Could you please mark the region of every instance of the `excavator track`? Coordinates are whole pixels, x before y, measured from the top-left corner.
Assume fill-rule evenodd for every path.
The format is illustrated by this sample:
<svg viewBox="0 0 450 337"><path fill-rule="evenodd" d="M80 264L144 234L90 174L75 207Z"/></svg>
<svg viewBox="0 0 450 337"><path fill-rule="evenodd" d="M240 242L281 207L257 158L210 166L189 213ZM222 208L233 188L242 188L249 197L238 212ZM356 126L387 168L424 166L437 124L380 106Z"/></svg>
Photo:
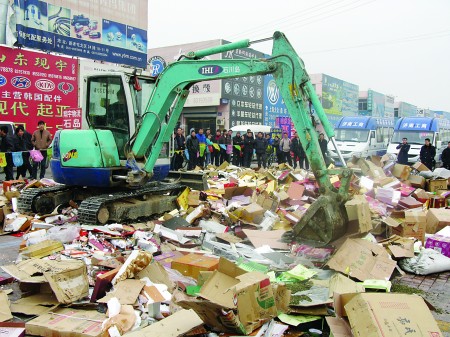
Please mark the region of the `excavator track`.
<svg viewBox="0 0 450 337"><path fill-rule="evenodd" d="M41 210L38 204L40 197L43 197L49 194L53 194L67 191L74 187L71 186L63 185L59 185L50 187L42 188L28 188L21 191L21 195L18 199L18 208L19 212L24 213L49 213L49 209Z"/></svg>
<svg viewBox="0 0 450 337"><path fill-rule="evenodd" d="M78 211L78 218L81 223L104 223L110 219L111 212L114 204L121 201L127 204L129 200L145 199L149 196L155 196L159 198L158 203L162 205L163 204L161 195L170 192L172 194L176 193L175 199L179 191L183 190L185 186L178 184L165 184L157 183L155 184L150 184L136 190L130 190L108 194L99 195L88 198L81 202ZM169 210L166 209L161 209L161 212ZM125 211L121 214L130 213ZM148 215L152 214L143 214Z"/></svg>
<svg viewBox="0 0 450 337"><path fill-rule="evenodd" d="M175 208L174 202L178 195L186 187L178 183L168 184L156 182L145 185L139 189L131 190L127 189L114 192L97 195L98 190L86 188L63 185L43 188L31 188L23 190L18 201L18 208L21 213L32 213L47 214L52 212L57 205L67 203L71 200L83 200L78 209L78 219L81 223L88 224L105 223L111 220L115 221L132 220L158 213L170 211Z"/></svg>

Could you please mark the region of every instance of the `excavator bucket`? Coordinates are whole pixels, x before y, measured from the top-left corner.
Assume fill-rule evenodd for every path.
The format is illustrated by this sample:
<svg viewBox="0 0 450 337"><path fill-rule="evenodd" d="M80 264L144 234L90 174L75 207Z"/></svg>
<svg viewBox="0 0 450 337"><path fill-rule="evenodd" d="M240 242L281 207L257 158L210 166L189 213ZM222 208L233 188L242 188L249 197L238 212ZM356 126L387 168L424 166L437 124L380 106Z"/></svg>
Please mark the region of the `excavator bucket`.
<svg viewBox="0 0 450 337"><path fill-rule="evenodd" d="M341 237L346 233L347 227L348 219L344 204L342 201L338 201L340 195L322 195L310 206L298 223L294 226L293 233L295 236L296 241L312 244L315 246L322 246Z"/></svg>

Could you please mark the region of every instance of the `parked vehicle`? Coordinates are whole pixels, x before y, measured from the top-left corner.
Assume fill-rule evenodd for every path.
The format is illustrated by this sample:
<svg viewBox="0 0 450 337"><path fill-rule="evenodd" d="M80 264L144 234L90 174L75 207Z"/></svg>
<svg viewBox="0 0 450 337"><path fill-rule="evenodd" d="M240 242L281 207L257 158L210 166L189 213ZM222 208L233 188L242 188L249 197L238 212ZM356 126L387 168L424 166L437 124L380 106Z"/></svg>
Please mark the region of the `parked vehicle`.
<svg viewBox="0 0 450 337"><path fill-rule="evenodd" d="M342 155L344 161L351 159L353 156L365 158L374 155L383 155L386 153L388 144L394 130L394 120L387 118L381 118L365 116L357 116L355 117L343 117L335 124L335 134L336 144ZM342 165L334 148L330 142L329 147L329 154L335 161L336 165Z"/></svg>
<svg viewBox="0 0 450 337"><path fill-rule="evenodd" d="M442 119L429 117L405 117L399 119L396 123L393 136L388 147L387 153L397 155L399 150L396 149L396 146L401 143L403 138L407 138L410 145L410 149L408 153L408 163L413 164L419 161L420 148L424 145L426 138L429 138L432 145L436 146L436 156L435 158L437 166L440 164L440 156L442 152L447 146L448 141L450 141L450 121Z"/></svg>

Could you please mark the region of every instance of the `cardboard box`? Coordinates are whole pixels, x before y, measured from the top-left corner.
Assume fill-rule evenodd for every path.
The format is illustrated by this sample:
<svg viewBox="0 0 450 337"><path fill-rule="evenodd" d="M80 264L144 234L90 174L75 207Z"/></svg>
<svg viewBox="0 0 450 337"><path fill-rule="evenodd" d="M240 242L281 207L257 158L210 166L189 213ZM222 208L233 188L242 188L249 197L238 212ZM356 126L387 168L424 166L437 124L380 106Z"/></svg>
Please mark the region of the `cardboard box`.
<svg viewBox="0 0 450 337"><path fill-rule="evenodd" d="M412 187L424 189L425 187L426 180L424 177L417 175L410 175L408 179Z"/></svg>
<svg viewBox="0 0 450 337"><path fill-rule="evenodd" d="M397 164L395 164L392 171L392 175L397 178L402 180L406 180L409 178L411 170L411 167L407 165Z"/></svg>
<svg viewBox="0 0 450 337"><path fill-rule="evenodd" d="M208 271L217 270L219 263L219 259L212 257L192 253L173 260L171 263L171 268L176 270L186 276L192 277L195 279L197 279L201 271Z"/></svg>
<svg viewBox="0 0 450 337"><path fill-rule="evenodd" d="M355 195L353 199L346 202L345 205L349 221L357 220L359 224L359 232L364 233L368 232L373 229L371 218L371 213L369 204L363 195Z"/></svg>
<svg viewBox="0 0 450 337"><path fill-rule="evenodd" d="M434 235L426 239L425 249L426 248L430 248L435 250L448 257L450 257L450 237L448 237L440 235Z"/></svg>
<svg viewBox="0 0 450 337"><path fill-rule="evenodd" d="M396 262L391 259L389 255L383 247L362 239L347 239L344 243L328 262L327 264L330 268L355 278L362 281L369 279L389 279L396 266Z"/></svg>
<svg viewBox="0 0 450 337"><path fill-rule="evenodd" d="M243 208L242 215L241 215L243 220L252 223L258 224L262 221L265 211L265 209L258 204L257 203L253 203Z"/></svg>
<svg viewBox="0 0 450 337"><path fill-rule="evenodd" d="M434 209L430 209L427 213L426 218L426 232L430 234L433 234L439 231L445 227L450 225L450 209L438 208Z"/></svg>
<svg viewBox="0 0 450 337"><path fill-rule="evenodd" d="M422 163L420 162L415 163L412 167L420 172L426 171L430 171L430 169Z"/></svg>
<svg viewBox="0 0 450 337"><path fill-rule="evenodd" d="M102 322L106 319L106 315L93 310L79 310L67 308L53 310L52 313L44 314L26 323L26 331L27 335L44 336L75 337L96 337L101 335L102 331Z"/></svg>
<svg viewBox="0 0 450 337"><path fill-rule="evenodd" d="M345 306L345 310L347 314L354 337L391 337L412 336L443 337L443 336L436 322L421 296L391 293L360 293L351 299Z"/></svg>
<svg viewBox="0 0 450 337"><path fill-rule="evenodd" d="M391 227L392 232L390 233L395 234L404 237L410 237L415 238L419 240L423 243L424 243L425 237L426 223L410 223L404 222L395 227Z"/></svg>
<svg viewBox="0 0 450 337"><path fill-rule="evenodd" d="M202 287L199 293L200 297L196 299L184 299L176 303L186 309L192 309L199 315L203 322L212 328L222 332L229 332L241 334L248 334L261 326L266 322L277 315L277 311L275 303L275 299L270 281L267 275L259 272L246 272L238 267L232 262L221 257L218 269L211 275Z"/></svg>
<svg viewBox="0 0 450 337"><path fill-rule="evenodd" d="M432 192L436 192L439 190L446 190L447 188L447 179L435 179L433 180L427 180L427 191Z"/></svg>

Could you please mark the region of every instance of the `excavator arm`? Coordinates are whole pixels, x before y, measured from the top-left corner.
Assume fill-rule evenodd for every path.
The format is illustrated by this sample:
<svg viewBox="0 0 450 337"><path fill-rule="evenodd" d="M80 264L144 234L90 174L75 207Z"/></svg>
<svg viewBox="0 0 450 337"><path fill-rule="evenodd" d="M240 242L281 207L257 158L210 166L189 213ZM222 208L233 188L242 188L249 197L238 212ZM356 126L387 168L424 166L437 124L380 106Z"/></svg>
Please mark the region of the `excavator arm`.
<svg viewBox="0 0 450 337"><path fill-rule="evenodd" d="M209 60L198 60L202 57L235 49L249 46L250 42L246 40L239 42L215 47L188 54L186 58L169 65L159 77L146 109L145 114L132 147L131 155L140 159L150 150L144 169L145 173L139 175L129 176L129 182L137 184L146 174L150 175L164 143L168 141L179 118L191 86L195 83L202 81L258 75L272 74L281 92L319 187L320 196L294 227L294 234L297 239L326 243L344 234L347 221L343 205L349 197L348 192L352 172L348 169L328 171L320 149L317 132L311 118L310 107L312 106L320 120L328 137L333 139L334 133L311 83L302 61L284 35L276 31L273 36L273 47L272 56L267 59ZM332 185L329 178L331 174L338 174L342 177L339 191Z"/></svg>

